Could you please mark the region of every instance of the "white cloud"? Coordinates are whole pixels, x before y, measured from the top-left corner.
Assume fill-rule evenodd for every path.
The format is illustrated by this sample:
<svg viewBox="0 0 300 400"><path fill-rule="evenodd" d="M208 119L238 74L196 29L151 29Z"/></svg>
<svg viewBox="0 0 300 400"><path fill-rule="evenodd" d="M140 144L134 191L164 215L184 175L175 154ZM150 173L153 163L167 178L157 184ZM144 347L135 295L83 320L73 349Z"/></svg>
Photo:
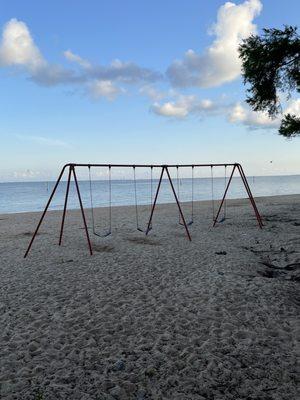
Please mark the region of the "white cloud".
<svg viewBox="0 0 300 400"><path fill-rule="evenodd" d="M27 68L32 71L45 67L46 63L38 48L35 44L25 23L16 19L11 19L4 27L0 49L0 65L5 66L22 66Z"/></svg>
<svg viewBox="0 0 300 400"><path fill-rule="evenodd" d="M156 102L152 105L151 109L155 114L166 117L182 119L187 117L192 114L201 115L214 113L218 111L221 107L212 101L208 99L199 100L193 95L180 95L176 100L172 101L165 102L161 104Z"/></svg>
<svg viewBox="0 0 300 400"><path fill-rule="evenodd" d="M163 75L151 69L142 67L132 62L124 62L117 59L106 65L93 64L70 50L63 51L64 57L69 61L76 64L75 69L69 69L61 65L55 65L50 63L45 59L34 41L28 28L24 22L12 19L4 27L0 49L0 67L21 66L28 74L30 79L40 85L47 86L66 85L81 88L94 99L103 98L113 101L120 93L125 93L129 86L137 85L140 94L149 98L154 102L152 109L156 114L172 117L182 118L192 114L207 112L212 112L215 106L206 101L199 101L192 96L180 95L172 89L161 90L154 86L155 82L163 80ZM240 61L238 57L237 47L241 39L251 34L256 28L252 21L255 16L259 14L261 7L260 0L248 0L239 5L229 2L225 3L218 11L217 21L211 30L215 36L215 40L202 56L192 50L188 51L184 59L173 63L168 70L168 75L174 85L179 86L213 86L233 79L240 74ZM161 103L163 99L168 100Z"/></svg>
<svg viewBox="0 0 300 400"><path fill-rule="evenodd" d="M291 100L286 104L286 108L283 110L282 115L275 118L270 118L267 112L259 112L252 111L248 106L239 104L241 103L236 103L232 108L228 107L228 120L233 123L240 123L248 127L253 129L257 128L274 129L279 127L282 116L289 113L293 115L300 116L300 99L294 99L296 100Z"/></svg>
<svg viewBox="0 0 300 400"><path fill-rule="evenodd" d="M300 117L300 98L297 99L289 101L287 106L283 113L284 114L288 114L295 115L298 117Z"/></svg>
<svg viewBox="0 0 300 400"><path fill-rule="evenodd" d="M31 170L29 169L25 169L27 170L14 171L13 173L13 177L16 179L30 179L37 178L40 174L40 172L38 171Z"/></svg>
<svg viewBox="0 0 300 400"><path fill-rule="evenodd" d="M218 10L217 21L211 28L211 33L215 35L215 39L210 47L202 54L198 54L193 50L187 51L183 60L173 62L168 69L167 74L172 84L178 87L211 87L220 85L226 82L230 82L239 76L241 72L241 62L238 55L238 46L242 39L246 38L256 31L256 26L252 21L260 13L262 6L260 0L248 0L243 3L238 5L231 2L227 2Z"/></svg>
<svg viewBox="0 0 300 400"><path fill-rule="evenodd" d="M89 92L92 97L92 98L97 99L101 97L105 97L109 100L113 100L117 97L116 96L123 92L124 92L124 90L114 85L112 81L108 80L94 80L89 86Z"/></svg>
<svg viewBox="0 0 300 400"><path fill-rule="evenodd" d="M23 22L16 19L12 19L4 26L0 48L0 67L19 67L24 69L29 75L30 79L41 85L50 86L65 82L76 82L78 79L72 71L67 70L60 66L52 65L47 62L34 42L27 25Z"/></svg>
<svg viewBox="0 0 300 400"><path fill-rule="evenodd" d="M266 112L257 112L253 111L249 108L238 103L233 106L233 108L229 110L228 115L228 120L233 123L240 123L249 127L250 128L268 128L266 129L278 127L280 123L280 119L276 118L275 119L271 119Z"/></svg>
<svg viewBox="0 0 300 400"><path fill-rule="evenodd" d="M166 93L165 93L150 85L144 85L139 89L139 93L142 95L149 97L150 99L154 101L158 101L161 100L167 96Z"/></svg>
<svg viewBox="0 0 300 400"><path fill-rule="evenodd" d="M171 102L166 102L161 105L158 103L154 103L151 109L154 113L161 116L178 118L182 118L186 117L189 113L189 107L187 103L183 102L177 102L169 101Z"/></svg>
<svg viewBox="0 0 300 400"><path fill-rule="evenodd" d="M16 137L20 140L33 142L39 145L51 147L55 147L70 148L70 145L62 140L45 137L41 136L25 135L16 135Z"/></svg>
<svg viewBox="0 0 300 400"><path fill-rule="evenodd" d="M28 74L30 79L40 85L47 86L65 85L82 86L93 95L94 98L105 97L111 100L118 94L125 91L118 87L118 83L130 85L156 81L162 78L162 75L150 69L141 67L133 62L123 62L117 59L113 60L109 65L93 65L88 61L69 50L64 51L64 57L69 61L75 63L80 67L75 70L68 69L61 65L57 65L51 64L45 59L36 45L27 26L24 22L12 19L4 26L0 48L0 67L9 67L18 66L23 68Z"/></svg>
<svg viewBox="0 0 300 400"><path fill-rule="evenodd" d="M71 50L65 50L63 54L68 61L77 63L78 64L83 68L87 68L91 67L91 64L89 62L78 55L73 53Z"/></svg>
<svg viewBox="0 0 300 400"><path fill-rule="evenodd" d="M270 118L267 112L258 112L252 111L248 105L239 103L233 105L228 103L223 103L222 99L219 101L213 101L209 99L199 99L193 95L178 95L175 99L163 102L155 102L151 107L151 111L160 116L167 117L173 119L185 119L193 115L202 117L214 115L222 115L226 116L229 122L241 124L246 126L251 129L256 129L260 128L265 129L278 129L282 116L282 115L275 118ZM290 100L286 105L282 113L283 115L289 113L300 117L300 99L296 99L294 100Z"/></svg>
<svg viewBox="0 0 300 400"><path fill-rule="evenodd" d="M85 76L102 80L108 80L117 81L128 84L133 84L149 82L154 82L162 78L161 74L150 69L141 67L136 64L132 62L123 62L115 58L110 64L106 66L100 65L93 65L86 74Z"/></svg>
<svg viewBox="0 0 300 400"><path fill-rule="evenodd" d="M147 97L153 101L157 102L160 101L165 98L169 97L173 97L178 95L174 89L162 90L156 88L155 86L151 85L144 85L139 89L139 93L142 95Z"/></svg>

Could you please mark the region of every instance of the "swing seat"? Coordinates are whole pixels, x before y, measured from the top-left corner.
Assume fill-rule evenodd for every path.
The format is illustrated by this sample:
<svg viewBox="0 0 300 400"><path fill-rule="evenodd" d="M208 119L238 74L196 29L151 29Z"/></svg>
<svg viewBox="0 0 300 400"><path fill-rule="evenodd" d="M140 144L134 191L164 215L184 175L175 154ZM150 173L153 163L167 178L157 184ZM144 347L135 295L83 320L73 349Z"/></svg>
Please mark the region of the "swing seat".
<svg viewBox="0 0 300 400"><path fill-rule="evenodd" d="M191 226L194 222L193 220L190 221L186 223L187 226ZM185 225L181 222L178 223L182 226L183 226Z"/></svg>
<svg viewBox="0 0 300 400"><path fill-rule="evenodd" d="M111 166L109 166L109 182L108 180L109 188L109 224L108 229L110 229L106 231L106 233L101 234L96 232L96 227L94 215L94 207L93 200L92 187L91 168L92 167L88 166L89 170L89 182L90 198L91 206L92 226L92 231L95 236L102 238L104 238L110 235L111 235L111 220L112 222L111 215L111 210L112 206L111 197Z"/></svg>
<svg viewBox="0 0 300 400"><path fill-rule="evenodd" d="M136 226L136 230L147 235L148 233L152 228L152 223L150 227L145 230L141 228L139 223L138 208L137 189L136 174L135 170L135 166L133 166L133 172L134 190L135 206ZM152 207L152 197L153 175L153 168L151 165L151 176L150 180L151 184L150 207Z"/></svg>
<svg viewBox="0 0 300 400"><path fill-rule="evenodd" d="M186 226L190 226L193 224L194 210L194 166L192 166L192 186L191 205L191 214L190 218L191 218L189 222L186 222ZM177 195L179 203L180 201L180 186L182 185L182 181L179 176L179 168L177 165ZM179 225L184 226L185 226L181 219L180 214L179 215Z"/></svg>
<svg viewBox="0 0 300 400"><path fill-rule="evenodd" d="M152 226L150 226L149 229L145 230L141 229L143 228L137 227L137 230L143 233L147 233L146 234L150 231L152 230Z"/></svg>
<svg viewBox="0 0 300 400"><path fill-rule="evenodd" d="M112 234L110 233L112 232L108 232L102 235L97 233L95 231L92 233L96 236L103 238L107 237Z"/></svg>

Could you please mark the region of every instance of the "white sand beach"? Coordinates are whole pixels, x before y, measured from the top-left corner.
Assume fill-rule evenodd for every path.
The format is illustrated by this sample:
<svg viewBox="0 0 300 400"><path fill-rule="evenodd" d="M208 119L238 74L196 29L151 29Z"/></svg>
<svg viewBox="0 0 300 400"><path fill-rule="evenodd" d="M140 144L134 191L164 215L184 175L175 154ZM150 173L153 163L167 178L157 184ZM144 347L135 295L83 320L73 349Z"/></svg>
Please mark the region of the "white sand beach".
<svg viewBox="0 0 300 400"><path fill-rule="evenodd" d="M158 205L154 217L153 228L148 237L135 230L134 207L113 207L113 233L106 238L93 237L94 256L89 255L79 210L68 211L63 246L58 246L61 211L50 211L26 260L23 256L41 213L7 214L0 217L0 398L24 400L97 400L131 399L210 400L244 399L269 400L299 400L297 389L297 349L299 336L300 224L300 195L261 198L255 199L266 225L260 230L248 200L232 200L227 202L227 220L212 228L211 202L197 202L195 212L195 222L190 227L192 242L187 241L184 229L178 222L176 204ZM150 207L140 207L141 222L144 226ZM189 205L183 205L188 220ZM97 209L97 218L107 211Z"/></svg>

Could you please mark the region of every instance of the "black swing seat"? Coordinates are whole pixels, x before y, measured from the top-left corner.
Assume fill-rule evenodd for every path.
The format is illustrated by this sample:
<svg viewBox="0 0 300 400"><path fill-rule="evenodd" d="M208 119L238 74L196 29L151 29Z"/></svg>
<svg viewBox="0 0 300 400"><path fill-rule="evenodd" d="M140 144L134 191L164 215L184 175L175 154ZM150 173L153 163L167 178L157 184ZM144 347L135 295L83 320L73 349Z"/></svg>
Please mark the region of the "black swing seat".
<svg viewBox="0 0 300 400"><path fill-rule="evenodd" d="M144 232L147 236L148 232L150 232L152 230L152 226L148 227L150 228L147 228L145 232L143 231L141 232Z"/></svg>
<svg viewBox="0 0 300 400"><path fill-rule="evenodd" d="M96 233L98 232L93 231L93 234L96 236L103 238L108 237L110 235L111 235L112 232L110 231L106 233L102 234Z"/></svg>
<svg viewBox="0 0 300 400"><path fill-rule="evenodd" d="M193 220L194 214L194 166L192 166L192 187L191 206L192 210L191 211L190 218L189 222L186 222L186 226L191 226L194 222L194 218ZM179 203L180 201L180 186L182 185L182 181L179 176L179 168L177 165L177 195ZM184 226L184 224L180 215L179 213L179 225Z"/></svg>
<svg viewBox="0 0 300 400"><path fill-rule="evenodd" d="M93 199L92 188L91 169L89 165L89 181L90 199L91 207L92 227L92 231L95 236L102 238L104 238L110 235L111 235L111 210L112 206L111 197L111 168L109 165L109 182L108 180L109 188L109 222L108 226L109 228L105 233L101 234L96 232L96 227L94 215L94 208Z"/></svg>
<svg viewBox="0 0 300 400"><path fill-rule="evenodd" d="M148 233L152 228L152 223L151 226L148 228L150 229L146 228L145 230L140 227L139 221L138 208L137 189L136 175L135 170L135 166L133 166L133 172L134 190L135 206L136 226L136 230L147 235ZM151 176L150 180L151 184L151 194L150 198L151 202L150 203L150 207L152 207L152 192L153 178L152 171L153 167L151 167Z"/></svg>
<svg viewBox="0 0 300 400"><path fill-rule="evenodd" d="M152 226L150 226L148 230L148 228L145 230L141 229L143 228L137 227L137 230L143 233L147 233L146 234L152 230Z"/></svg>
<svg viewBox="0 0 300 400"><path fill-rule="evenodd" d="M186 223L187 226L191 226L194 222L193 220L190 221ZM180 225L184 226L184 223L183 222L179 222Z"/></svg>

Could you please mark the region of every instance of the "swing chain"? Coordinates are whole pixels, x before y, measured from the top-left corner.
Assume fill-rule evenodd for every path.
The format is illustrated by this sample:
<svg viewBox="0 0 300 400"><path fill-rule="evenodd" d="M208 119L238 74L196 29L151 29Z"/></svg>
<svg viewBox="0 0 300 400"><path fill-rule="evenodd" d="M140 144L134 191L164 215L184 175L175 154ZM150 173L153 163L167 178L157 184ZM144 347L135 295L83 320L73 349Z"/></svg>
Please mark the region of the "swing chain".
<svg viewBox="0 0 300 400"><path fill-rule="evenodd" d="M192 167L192 185L191 204L191 218L187 225L191 225L193 224L194 214L194 164ZM180 201L180 182L179 171L179 167L178 165L176 166L177 172L177 196L179 203ZM183 221L182 223L180 212L178 217L179 221L179 225L183 225Z"/></svg>
<svg viewBox="0 0 300 400"><path fill-rule="evenodd" d="M112 190L111 173L111 165L109 165L109 231L111 234L112 230Z"/></svg>
<svg viewBox="0 0 300 400"><path fill-rule="evenodd" d="M151 213L153 202L153 166L151 166L150 173L150 213ZM152 220L151 223L149 227L148 232L151 230L152 230Z"/></svg>
<svg viewBox="0 0 300 400"><path fill-rule="evenodd" d="M212 212L213 222L215 219L215 212L214 195L214 178L213 169L213 165L209 166L211 167L211 187L212 203Z"/></svg>
<svg viewBox="0 0 300 400"><path fill-rule="evenodd" d="M136 168L134 164L133 169L134 189L135 204L136 224L136 229L139 231L144 233L145 232L142 228L141 229L139 224L138 207L137 191L136 172ZM150 203L150 211L151 213L153 198L153 166L151 166L150 185L150 198L151 196ZM149 227L148 231L150 231L152 228L152 221L151 224Z"/></svg>
<svg viewBox="0 0 300 400"><path fill-rule="evenodd" d="M95 234L95 228L94 213L93 198L92 189L91 172L91 167L89 164L88 168L89 172L89 182L90 196L91 214L92 220L92 224L93 234Z"/></svg>
<svg viewBox="0 0 300 400"><path fill-rule="evenodd" d="M109 230L104 234L103 235L96 232L95 223L94 210L93 195L92 186L91 167L92 166L88 165L89 173L89 179L90 199L91 208L92 226L92 231L94 235L101 237L105 237L109 236L112 232L112 199L111 180L111 166L109 165L109 216Z"/></svg>
<svg viewBox="0 0 300 400"><path fill-rule="evenodd" d="M136 222L136 226L137 230L141 230L139 228L138 211L137 197L137 193L136 176L136 168L134 164L133 168L134 182L134 190L135 202L135 206Z"/></svg>
<svg viewBox="0 0 300 400"><path fill-rule="evenodd" d="M224 191L226 191L227 183L227 165L225 165L224 176ZM223 221L225 221L226 217L226 210L227 212L226 207L227 209L226 204L226 198L225 196L224 203L224 208Z"/></svg>
<svg viewBox="0 0 300 400"><path fill-rule="evenodd" d="M191 210L191 223L193 223L194 217L194 164L192 167L192 193Z"/></svg>

